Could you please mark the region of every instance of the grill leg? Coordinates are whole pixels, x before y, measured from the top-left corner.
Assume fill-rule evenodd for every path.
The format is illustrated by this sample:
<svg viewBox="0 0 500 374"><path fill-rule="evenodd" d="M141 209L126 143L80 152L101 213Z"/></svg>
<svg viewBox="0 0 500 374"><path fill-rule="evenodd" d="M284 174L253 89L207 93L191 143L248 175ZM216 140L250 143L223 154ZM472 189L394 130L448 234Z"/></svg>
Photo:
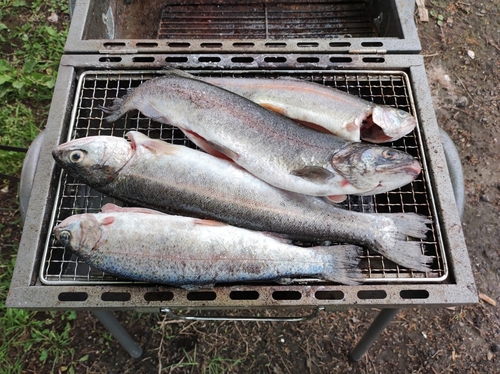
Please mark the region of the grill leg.
<svg viewBox="0 0 500 374"><path fill-rule="evenodd" d="M388 309L382 309L363 336L349 354L349 359L353 361L358 362L383 331L393 318L398 313L399 309L386 308Z"/></svg>
<svg viewBox="0 0 500 374"><path fill-rule="evenodd" d="M136 343L126 330L114 316L111 312L107 311L91 310L94 315L118 341L122 346L130 355L132 358L136 359L141 357L143 352L141 347L136 344Z"/></svg>

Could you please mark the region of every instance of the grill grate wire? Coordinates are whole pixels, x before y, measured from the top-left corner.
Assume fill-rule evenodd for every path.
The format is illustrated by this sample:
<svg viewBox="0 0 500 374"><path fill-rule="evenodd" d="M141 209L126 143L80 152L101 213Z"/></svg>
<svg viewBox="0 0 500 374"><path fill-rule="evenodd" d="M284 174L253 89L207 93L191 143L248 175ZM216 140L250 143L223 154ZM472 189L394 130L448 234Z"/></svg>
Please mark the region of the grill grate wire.
<svg viewBox="0 0 500 374"><path fill-rule="evenodd" d="M417 179L410 184L399 189L374 196L351 196L342 204L345 209L361 212L395 213L412 212L428 217L432 222L426 239L420 240L422 250L435 259L428 273L413 271L397 265L376 253L365 250L359 265L365 282L425 282L430 283L445 280L448 274L444 248L439 230L439 223L427 171L427 165L417 124L417 129L400 140L390 143L392 147L409 153L421 162L423 171ZM177 128L150 120L137 111L131 111L114 123L109 125L103 122L104 114L100 107L111 105L114 99L124 96L129 90L162 73L149 71L139 72L127 71L115 72L87 71L80 76L67 141L87 136L104 135L124 137L127 132L133 130L139 131L152 138L196 148ZM416 115L408 77L404 72L330 71L250 71L221 71L217 72L191 71L198 76L228 76L254 78L279 78L288 77L306 80L337 88L376 103L394 106ZM117 278L90 267L69 251L65 250L51 233L48 238L43 254L40 275L41 281L46 284L107 284L112 283L129 284L134 282ZM81 183L65 173L61 171L51 222L51 229L66 218L74 214L99 212L101 206L107 203L124 204ZM302 279L299 283L319 283L314 279ZM304 246L309 243L296 243Z"/></svg>

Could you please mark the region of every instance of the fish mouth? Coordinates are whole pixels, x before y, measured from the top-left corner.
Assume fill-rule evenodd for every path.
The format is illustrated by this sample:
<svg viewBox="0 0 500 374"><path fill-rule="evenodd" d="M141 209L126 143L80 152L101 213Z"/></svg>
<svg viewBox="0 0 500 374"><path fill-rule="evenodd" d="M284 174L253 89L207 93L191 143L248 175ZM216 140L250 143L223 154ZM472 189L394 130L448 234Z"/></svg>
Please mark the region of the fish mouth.
<svg viewBox="0 0 500 374"><path fill-rule="evenodd" d="M373 121L373 116L369 115L364 119L360 128L360 136L361 140L367 141L373 143L383 143L388 142L393 140L393 137L387 135L383 129Z"/></svg>
<svg viewBox="0 0 500 374"><path fill-rule="evenodd" d="M403 169L406 173L407 174L412 176L415 178L420 174L422 169L420 163L416 161L411 165Z"/></svg>

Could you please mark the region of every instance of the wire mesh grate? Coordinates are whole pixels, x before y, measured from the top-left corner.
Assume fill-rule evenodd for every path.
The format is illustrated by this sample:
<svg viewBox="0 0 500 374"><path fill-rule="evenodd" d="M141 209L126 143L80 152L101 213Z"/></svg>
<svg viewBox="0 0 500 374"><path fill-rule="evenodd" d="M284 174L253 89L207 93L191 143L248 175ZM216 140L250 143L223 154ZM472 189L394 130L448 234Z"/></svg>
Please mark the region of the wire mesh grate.
<svg viewBox="0 0 500 374"><path fill-rule="evenodd" d="M420 241L422 252L434 258L431 270L427 273L410 270L395 264L377 253L365 250L359 265L365 282L438 282L446 279L448 272L436 209L427 172L428 168L417 124L417 129L403 138L388 144L394 148L402 150L417 158L422 163L422 173L415 181L398 189L374 196L350 196L341 204L344 209L368 213L391 213L412 212L428 217L431 221L429 233L426 238ZM84 72L80 77L67 140L98 135L125 137L126 132L133 130L139 131L152 138L196 148L178 128L153 121L137 111L132 111L110 125L103 121L105 115L101 107L111 105L114 99L124 96L130 89L139 86L142 82L157 76L163 72L104 72ZM336 88L379 104L391 105L416 115L408 77L404 72L330 71L191 71L195 75L208 76L259 78L291 78L307 80ZM119 279L92 268L81 261L70 252L64 249L51 234L48 238L43 255L40 276L44 284L83 284L131 283L127 280ZM65 173L61 171L51 222L51 229L66 218L74 214L99 212L101 207L107 203L126 205L81 183ZM321 282L313 279L301 279L300 283ZM311 243L296 243L303 246Z"/></svg>

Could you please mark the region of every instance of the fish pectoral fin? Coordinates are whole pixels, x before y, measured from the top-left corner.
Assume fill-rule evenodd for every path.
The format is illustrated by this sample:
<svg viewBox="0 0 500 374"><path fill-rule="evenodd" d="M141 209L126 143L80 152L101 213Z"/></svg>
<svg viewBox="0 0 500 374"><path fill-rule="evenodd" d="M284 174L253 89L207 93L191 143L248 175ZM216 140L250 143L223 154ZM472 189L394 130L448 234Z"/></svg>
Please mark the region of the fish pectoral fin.
<svg viewBox="0 0 500 374"><path fill-rule="evenodd" d="M115 220L115 218L113 217L107 217L103 219L101 223L103 225L108 225L112 224Z"/></svg>
<svg viewBox="0 0 500 374"><path fill-rule="evenodd" d="M236 160L239 158L239 154L224 146L214 142L206 140L206 144L207 144L212 148L226 156L232 160Z"/></svg>
<svg viewBox="0 0 500 374"><path fill-rule="evenodd" d="M179 146L155 139L152 139L141 133L137 131L131 131L126 134L127 138L131 141L132 147L135 150L139 145L144 147L152 152L157 155L161 154L165 154L172 155L177 151Z"/></svg>
<svg viewBox="0 0 500 374"><path fill-rule="evenodd" d="M302 178L315 183L323 183L334 176L334 174L328 170L322 167L316 166L307 166L300 169L292 170L291 174Z"/></svg>
<svg viewBox="0 0 500 374"><path fill-rule="evenodd" d="M141 146L145 147L146 148L156 155L171 155L175 154L177 150L175 145L161 141L152 139L150 139L141 142Z"/></svg>
<svg viewBox="0 0 500 374"><path fill-rule="evenodd" d="M335 203L339 203L344 201L347 199L347 195L343 194L345 195L334 195L326 196L326 199L331 202Z"/></svg>
<svg viewBox="0 0 500 374"><path fill-rule="evenodd" d="M196 219L195 218L194 223L198 225L213 226L227 226L227 224L225 223L213 220L203 219Z"/></svg>

